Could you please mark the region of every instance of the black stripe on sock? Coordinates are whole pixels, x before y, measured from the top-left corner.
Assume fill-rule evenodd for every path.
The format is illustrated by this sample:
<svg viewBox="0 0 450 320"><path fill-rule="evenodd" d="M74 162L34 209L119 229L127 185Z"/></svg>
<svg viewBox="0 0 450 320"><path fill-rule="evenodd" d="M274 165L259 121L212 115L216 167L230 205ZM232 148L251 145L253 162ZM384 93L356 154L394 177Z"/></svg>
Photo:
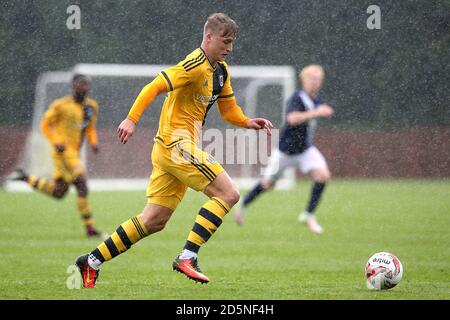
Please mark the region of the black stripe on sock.
<svg viewBox="0 0 450 320"><path fill-rule="evenodd" d="M143 238L147 236L147 234L144 230L144 228L137 217L135 219L140 230L141 230L142 234L142 236Z"/></svg>
<svg viewBox="0 0 450 320"><path fill-rule="evenodd" d="M108 249L110 253L113 258L119 254L119 252L116 246L111 237L110 237L104 242Z"/></svg>
<svg viewBox="0 0 450 320"><path fill-rule="evenodd" d="M212 223L217 227L218 227L221 225L222 221L222 219L208 210L204 208L201 208L199 212L199 216L200 215Z"/></svg>
<svg viewBox="0 0 450 320"><path fill-rule="evenodd" d="M140 236L141 236L141 238L143 237L142 230L140 228L139 223L136 222L136 218L134 217L130 219L132 220L132 221L135 227L135 228Z"/></svg>
<svg viewBox="0 0 450 320"><path fill-rule="evenodd" d="M143 238L146 236L145 233L142 228L137 218L138 217L133 217L132 220L133 223L138 232L142 239Z"/></svg>
<svg viewBox="0 0 450 320"><path fill-rule="evenodd" d="M122 226L119 226L119 227L116 231L127 250L132 246L131 240L129 238Z"/></svg>
<svg viewBox="0 0 450 320"><path fill-rule="evenodd" d="M208 230L198 223L195 223L193 227L192 231L199 235L199 236L205 240L205 242L211 237L212 233L211 234Z"/></svg>
<svg viewBox="0 0 450 320"><path fill-rule="evenodd" d="M86 214L82 214L82 219L84 220L88 220L92 218L92 214L90 213Z"/></svg>
<svg viewBox="0 0 450 320"><path fill-rule="evenodd" d="M33 188L38 188L38 185L41 179L37 178L33 184L32 185Z"/></svg>
<svg viewBox="0 0 450 320"><path fill-rule="evenodd" d="M103 263L105 260L105 259L102 255L98 248L97 248L90 253L95 257L101 262Z"/></svg>
<svg viewBox="0 0 450 320"><path fill-rule="evenodd" d="M200 248L200 246L188 240L187 240L185 245L184 248L185 249L186 249L195 253L199 253L198 252Z"/></svg>
<svg viewBox="0 0 450 320"><path fill-rule="evenodd" d="M219 201L213 197L213 198L210 199L217 203L220 207L222 207L226 214L227 212L228 214L228 209Z"/></svg>

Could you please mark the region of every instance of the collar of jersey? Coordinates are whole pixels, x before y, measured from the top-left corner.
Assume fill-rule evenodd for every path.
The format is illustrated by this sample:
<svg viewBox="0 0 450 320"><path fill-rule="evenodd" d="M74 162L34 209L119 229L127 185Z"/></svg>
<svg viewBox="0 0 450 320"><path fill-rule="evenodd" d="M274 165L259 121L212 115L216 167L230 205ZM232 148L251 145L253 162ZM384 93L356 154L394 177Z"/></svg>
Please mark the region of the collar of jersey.
<svg viewBox="0 0 450 320"><path fill-rule="evenodd" d="M213 70L214 71L215 71L217 67L217 62L215 68L211 63L209 59L204 50L200 47L198 48L202 51L211 67Z"/></svg>
<svg viewBox="0 0 450 320"><path fill-rule="evenodd" d="M87 100L86 97L84 98L82 102L78 102L73 95L69 96L71 97L72 101L76 103L76 104L83 105L85 104Z"/></svg>

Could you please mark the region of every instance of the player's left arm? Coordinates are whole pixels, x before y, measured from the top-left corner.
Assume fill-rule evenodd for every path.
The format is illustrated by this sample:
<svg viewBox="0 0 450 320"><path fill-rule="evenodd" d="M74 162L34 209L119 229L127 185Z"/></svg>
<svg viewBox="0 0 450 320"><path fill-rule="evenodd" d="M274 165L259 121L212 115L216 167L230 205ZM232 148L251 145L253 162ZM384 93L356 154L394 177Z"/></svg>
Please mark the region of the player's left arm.
<svg viewBox="0 0 450 320"><path fill-rule="evenodd" d="M264 129L268 135L271 135L271 129L273 126L271 122L263 118L255 118L251 119L246 116L238 105L235 98L231 85L230 75L228 71L228 76L224 84L224 86L219 96L218 101L219 111L223 119L228 122L234 125L246 128L257 129L255 130Z"/></svg>
<svg viewBox="0 0 450 320"><path fill-rule="evenodd" d="M235 98L222 101L224 100L218 100L219 111L223 119L228 122L232 124L240 127L254 129L258 130L263 129L271 136L271 128L273 128L272 124L269 120L262 118L249 118L244 114L242 110L237 104Z"/></svg>
<svg viewBox="0 0 450 320"><path fill-rule="evenodd" d="M92 105L94 110L94 114L93 114L90 122L86 129L86 136L89 143L94 153L98 153L98 139L96 127L99 108L98 104L96 102L92 102Z"/></svg>

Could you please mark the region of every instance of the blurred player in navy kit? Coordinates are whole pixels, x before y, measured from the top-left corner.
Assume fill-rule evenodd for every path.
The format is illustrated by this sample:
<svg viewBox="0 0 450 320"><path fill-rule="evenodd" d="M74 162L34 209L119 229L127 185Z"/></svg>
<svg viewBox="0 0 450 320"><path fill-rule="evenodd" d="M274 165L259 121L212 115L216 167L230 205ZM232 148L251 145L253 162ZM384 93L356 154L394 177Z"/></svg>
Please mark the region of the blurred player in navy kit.
<svg viewBox="0 0 450 320"><path fill-rule="evenodd" d="M326 185L331 176L326 160L319 150L314 146L313 141L317 118L328 118L332 116L334 111L329 105L321 103L318 95L324 79L324 69L318 65L309 65L301 70L299 74L302 90L295 92L288 102L286 123L282 129L279 142L279 148L274 150L260 182L248 193L235 213L235 221L240 225L244 224L245 209L257 196L268 190L272 189L287 167L298 167L302 173L309 175L313 181L311 196L305 211L299 214L299 221L306 224L312 232L319 234L324 231L318 223L314 212L320 200Z"/></svg>

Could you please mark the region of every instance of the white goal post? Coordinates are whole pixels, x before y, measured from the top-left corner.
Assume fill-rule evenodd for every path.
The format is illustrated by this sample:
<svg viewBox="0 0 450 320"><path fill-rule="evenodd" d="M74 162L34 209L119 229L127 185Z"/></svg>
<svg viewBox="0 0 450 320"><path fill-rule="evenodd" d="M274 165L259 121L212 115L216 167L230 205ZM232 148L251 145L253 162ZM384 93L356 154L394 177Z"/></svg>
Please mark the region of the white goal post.
<svg viewBox="0 0 450 320"><path fill-rule="evenodd" d="M92 89L90 95L99 102L100 108L98 124L100 153L98 157L91 157L83 146L82 158L88 168L89 185L92 190L145 190L150 172L149 165L150 160L151 134L157 129L161 100L155 100L154 107L157 112L150 112L151 107L145 112L146 120L141 120L137 132L143 135L141 140L134 136L135 140L147 141L145 155L141 155L143 146L137 143L121 150L116 141L112 142L116 127L126 115L134 99L144 85L149 82L162 70L166 69L170 65L112 64L76 64L70 71L45 72L39 77L36 85L35 100L32 124L20 162L21 166L34 175L50 177L53 169L50 153L50 146L41 134L40 123L42 117L52 100L70 94L70 80L76 72L92 77ZM229 66L233 87L238 103L249 117L259 116L269 118L278 129L284 123L286 102L296 88L296 70L291 66L258 66ZM244 164L232 170L230 174L240 187L249 188L259 176L250 165ZM141 168L128 177L127 170L112 169L107 171L111 155L116 159L131 155L139 155L139 162L129 164ZM213 127L220 126L224 129L226 127L217 112L209 112L205 127L211 122ZM293 178L286 178L279 182L278 187L289 187L293 182ZM26 190L17 184L8 183L7 190ZM294 171L288 171L284 177L292 176ZM90 169L91 163L95 169Z"/></svg>

